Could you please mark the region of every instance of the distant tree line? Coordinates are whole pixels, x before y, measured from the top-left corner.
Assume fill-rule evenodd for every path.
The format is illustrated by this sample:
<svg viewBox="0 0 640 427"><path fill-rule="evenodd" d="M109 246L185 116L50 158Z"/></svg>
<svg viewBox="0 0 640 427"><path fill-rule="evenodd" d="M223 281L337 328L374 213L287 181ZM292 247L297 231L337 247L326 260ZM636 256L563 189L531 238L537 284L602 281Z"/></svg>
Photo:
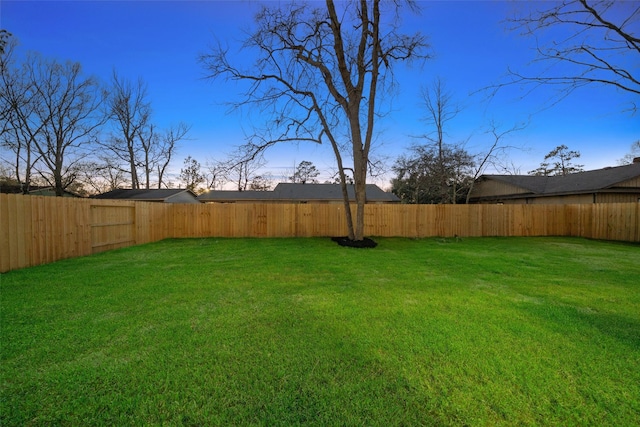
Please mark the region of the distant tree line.
<svg viewBox="0 0 640 427"><path fill-rule="evenodd" d="M185 159L178 179L188 189L197 193L207 190L218 190L226 188L238 191L268 191L273 189L276 181L285 181L295 183L318 183L317 178L321 173L312 162L304 160L297 164L290 172L286 172L283 176L276 178L273 173L261 171L265 164L261 159L248 160L244 159L240 160L232 155L226 160L202 164L190 156Z"/></svg>
<svg viewBox="0 0 640 427"><path fill-rule="evenodd" d="M158 129L154 123L145 85L141 78L134 84L114 72L111 81L105 84L84 73L79 63L46 58L38 53L28 53L19 60L15 54L17 42L7 31L1 31L0 36L0 145L2 149L2 177L4 184L18 184L24 193L28 193L31 185L46 185L54 188L57 195L61 196L67 190L81 193L100 192L120 187L139 188L163 187L169 185L166 173L179 142L187 136L190 127L182 122L168 129Z"/></svg>

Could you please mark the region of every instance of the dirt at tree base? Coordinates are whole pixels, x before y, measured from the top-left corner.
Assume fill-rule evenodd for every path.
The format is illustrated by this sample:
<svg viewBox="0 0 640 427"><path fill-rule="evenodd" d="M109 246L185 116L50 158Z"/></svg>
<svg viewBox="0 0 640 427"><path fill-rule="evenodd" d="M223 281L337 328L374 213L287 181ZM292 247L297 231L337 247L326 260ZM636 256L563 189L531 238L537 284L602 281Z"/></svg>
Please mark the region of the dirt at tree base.
<svg viewBox="0 0 640 427"><path fill-rule="evenodd" d="M352 240L345 236L343 237L331 237L332 240L337 243L341 246L357 248L374 248L378 245L374 240L365 237L363 240Z"/></svg>

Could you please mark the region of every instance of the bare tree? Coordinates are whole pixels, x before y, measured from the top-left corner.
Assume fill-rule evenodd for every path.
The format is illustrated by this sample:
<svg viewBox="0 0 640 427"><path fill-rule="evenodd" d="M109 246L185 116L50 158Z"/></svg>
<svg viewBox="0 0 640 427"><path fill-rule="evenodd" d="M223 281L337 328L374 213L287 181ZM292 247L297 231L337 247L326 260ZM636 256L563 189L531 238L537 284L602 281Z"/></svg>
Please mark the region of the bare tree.
<svg viewBox="0 0 640 427"><path fill-rule="evenodd" d="M230 155L226 163L225 176L234 183L238 191L245 191L249 188L249 184L257 174L260 169L266 164L262 152L254 153L247 152L250 148L246 146L241 146L236 151L236 152Z"/></svg>
<svg viewBox="0 0 640 427"><path fill-rule="evenodd" d="M136 189L140 188L140 180L138 174L138 159L141 149L140 144L146 141L150 144L153 137L153 128L150 124L151 109L150 104L147 100L147 92L146 85L142 79L138 79L135 84L121 77L114 71L112 77L111 91L108 103L110 118L115 124L117 130L107 148L117 157L127 164L131 182L131 188ZM144 130L147 134L143 135Z"/></svg>
<svg viewBox="0 0 640 427"><path fill-rule="evenodd" d="M184 165L180 172L179 178L181 182L185 184L186 188L191 191L196 192L199 185L205 182L205 178L201 171L201 166L199 162L190 156L188 156L184 161Z"/></svg>
<svg viewBox="0 0 640 427"><path fill-rule="evenodd" d="M216 161L208 161L205 165L206 170L205 174L206 186L207 188L212 190L221 189L228 179L229 170L226 162Z"/></svg>
<svg viewBox="0 0 640 427"><path fill-rule="evenodd" d="M395 24L398 3L362 0L337 4L332 0L326 0L326 7L313 9L307 4L290 3L279 7L264 7L256 18L257 28L244 45L245 50L256 49L257 61L247 70L242 70L230 62L225 50L220 47L201 57L201 61L208 70L211 78L221 77L248 82L250 86L245 99L237 105L257 106L262 113L269 116L267 129L257 130L247 143L250 153L258 153L279 142L329 142L335 156L341 183L349 236L350 240L362 240L364 232L364 210L368 160L381 96L393 81L392 67L396 62L424 56L422 51L426 46L425 39L419 34L408 36L400 35ZM345 158L353 161L356 207L355 227L352 217L345 176ZM389 9L381 11L381 3Z"/></svg>
<svg viewBox="0 0 640 427"><path fill-rule="evenodd" d="M476 179L490 166L496 167L505 160L507 153L516 147L506 144L504 140L511 133L524 129L526 125L516 125L505 131L500 131L499 126L494 120L490 122L486 134L491 135L491 144L483 151L472 155L468 153L463 144L453 144L446 141L447 136L446 129L461 110L458 104L454 102L452 93L446 89L444 82L439 78L434 81L431 87L422 90L422 96L427 113L425 120L434 130L422 136L434 150L423 149L417 151L414 147L414 156L410 162L405 156L395 163L394 170L398 175L395 186L405 185L407 178L401 178L416 169L425 169L425 161L430 171L428 175L429 180L439 179L440 196L434 198L441 203L455 203L459 200L468 203ZM429 188L431 192L435 192L434 183L430 182Z"/></svg>
<svg viewBox="0 0 640 427"><path fill-rule="evenodd" d="M149 162L145 162L145 170L148 171L155 167L157 171L158 188L168 184L164 182L165 173L177 149L177 146L180 141L185 139L190 129L190 126L181 122L176 125L173 125L162 134L157 142L159 143L153 147L153 154Z"/></svg>
<svg viewBox="0 0 640 427"><path fill-rule="evenodd" d="M432 179L437 182L438 193L437 198L441 203L455 203L456 198L450 196L449 183L452 173L450 165L453 159L460 156L455 154L460 152L461 148L444 140L447 136L445 129L461 110L453 100L452 93L446 89L446 85L441 78L437 78L430 87L423 88L421 93L426 115L424 119L428 126L433 127L432 131L421 136L428 141L428 145L433 148L435 160L430 166ZM432 151L425 147L425 151ZM421 155L417 157L425 157Z"/></svg>
<svg viewBox="0 0 640 427"><path fill-rule="evenodd" d="M249 186L249 190L256 191L267 191L271 190L272 186L273 178L270 173L265 173L267 174L259 175L253 177Z"/></svg>
<svg viewBox="0 0 640 427"><path fill-rule="evenodd" d="M113 163L113 157L107 155L101 154L94 160L81 162L78 166L79 174L79 180L87 188L90 193L98 194L113 190L120 188L128 182L126 175L125 170L118 165Z"/></svg>
<svg viewBox="0 0 640 427"><path fill-rule="evenodd" d="M636 158L640 157L640 140L636 140L631 146L631 150L630 153L626 154L623 158L618 160L618 165L623 165L632 164Z"/></svg>
<svg viewBox="0 0 640 427"><path fill-rule="evenodd" d="M12 168L8 164L3 162L4 163L0 163L0 186L19 185L17 181L13 176L13 172Z"/></svg>
<svg viewBox="0 0 640 427"><path fill-rule="evenodd" d="M289 177L289 180L294 183L300 183L304 184L307 182L314 183L318 182L316 178L318 177L320 173L312 162L308 161L301 161L297 166L292 176Z"/></svg>
<svg viewBox="0 0 640 427"><path fill-rule="evenodd" d="M28 194L31 182L33 169L39 159L35 147L35 139L42 131L44 124L35 113L40 106L41 99L38 97L29 75L26 64L17 65L12 55L18 42L5 32L6 37L0 59L0 146L11 153L11 160L3 155L3 162L13 170L13 175L16 181L22 188L23 193Z"/></svg>
<svg viewBox="0 0 640 427"><path fill-rule="evenodd" d="M56 196L62 196L65 189L72 184L77 177L76 163L82 158L80 151L93 143L97 131L104 123L105 119L100 108L104 99L104 94L94 77L83 77L80 64L71 62L61 64L54 60L47 60L38 55L30 55L25 63L30 81L38 101L38 106L32 114L41 127L33 142L43 166L39 170L40 175L55 187Z"/></svg>
<svg viewBox="0 0 640 427"><path fill-rule="evenodd" d="M139 160L135 163L141 167L144 178L144 184L138 182L140 188L143 184L145 189L150 189L151 179L151 175L155 170L154 162L156 155L156 147L158 146L159 136L156 131L155 125L150 124L136 134L139 143L140 151Z"/></svg>
<svg viewBox="0 0 640 427"><path fill-rule="evenodd" d="M142 79L138 79L135 84L119 76L113 72L111 91L109 101L110 120L115 124L116 130L111 140L104 146L126 165L132 188L152 188L154 173L157 180L157 187L161 189L165 174L177 147L178 142L185 139L190 127L184 123L180 123L171 127L165 131L159 130L152 120L152 114L151 105L147 98L147 87Z"/></svg>
<svg viewBox="0 0 640 427"><path fill-rule="evenodd" d="M161 188L163 183L163 179L167 169L177 148L177 143L184 139L190 128L185 123L180 123L171 127L162 134L159 134L155 125L151 124L146 126L138 132L137 137L139 144L139 158L136 159L136 163L144 176L144 183L140 183L140 186L144 185L145 190L151 188L152 182L152 176L156 173L157 181L157 188Z"/></svg>
<svg viewBox="0 0 640 427"><path fill-rule="evenodd" d="M486 133L491 135L492 139L492 143L487 150L475 156L474 171L467 193L465 203L469 203L476 179L485 171L488 166L492 166L497 169L508 170L515 169L508 159L506 159L508 153L513 149L518 149L519 147L507 144L504 141L507 136L512 133L524 129L527 125L515 125L505 131L499 131L499 125L492 120Z"/></svg>
<svg viewBox="0 0 640 427"><path fill-rule="evenodd" d="M542 10L536 10L526 15L516 16L509 20L512 29L527 35L532 35L538 40L544 37L551 41L537 45L537 57L534 61L545 65L538 74L528 75L509 70L513 80L506 84L555 85L560 91L560 100L577 89L587 85L596 84L606 85L633 95L632 110L637 111L637 97L640 93L640 76L637 64L640 59L640 3L609 0L565 0L560 2L546 3L535 3L535 7L542 5L547 7Z"/></svg>

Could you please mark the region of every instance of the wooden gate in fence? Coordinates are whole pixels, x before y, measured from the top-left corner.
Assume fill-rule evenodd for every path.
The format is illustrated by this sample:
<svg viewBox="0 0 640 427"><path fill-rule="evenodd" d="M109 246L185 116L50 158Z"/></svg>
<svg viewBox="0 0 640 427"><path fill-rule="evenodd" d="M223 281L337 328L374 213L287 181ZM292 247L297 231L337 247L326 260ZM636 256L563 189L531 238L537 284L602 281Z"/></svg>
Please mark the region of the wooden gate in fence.
<svg viewBox="0 0 640 427"><path fill-rule="evenodd" d="M91 248L93 253L134 245L136 241L135 230L136 232L135 215L135 207L132 203L131 205L90 205Z"/></svg>

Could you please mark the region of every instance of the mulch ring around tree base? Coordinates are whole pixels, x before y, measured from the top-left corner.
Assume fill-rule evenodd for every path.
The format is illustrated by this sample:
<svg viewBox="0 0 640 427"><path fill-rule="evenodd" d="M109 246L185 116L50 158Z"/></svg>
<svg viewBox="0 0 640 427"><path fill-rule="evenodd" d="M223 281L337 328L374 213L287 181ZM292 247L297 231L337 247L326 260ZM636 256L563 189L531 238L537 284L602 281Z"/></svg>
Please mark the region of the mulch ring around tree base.
<svg viewBox="0 0 640 427"><path fill-rule="evenodd" d="M378 245L375 241L369 238L365 238L362 240L352 240L347 237L331 237L332 240L337 243L341 246L357 248L374 248Z"/></svg>

